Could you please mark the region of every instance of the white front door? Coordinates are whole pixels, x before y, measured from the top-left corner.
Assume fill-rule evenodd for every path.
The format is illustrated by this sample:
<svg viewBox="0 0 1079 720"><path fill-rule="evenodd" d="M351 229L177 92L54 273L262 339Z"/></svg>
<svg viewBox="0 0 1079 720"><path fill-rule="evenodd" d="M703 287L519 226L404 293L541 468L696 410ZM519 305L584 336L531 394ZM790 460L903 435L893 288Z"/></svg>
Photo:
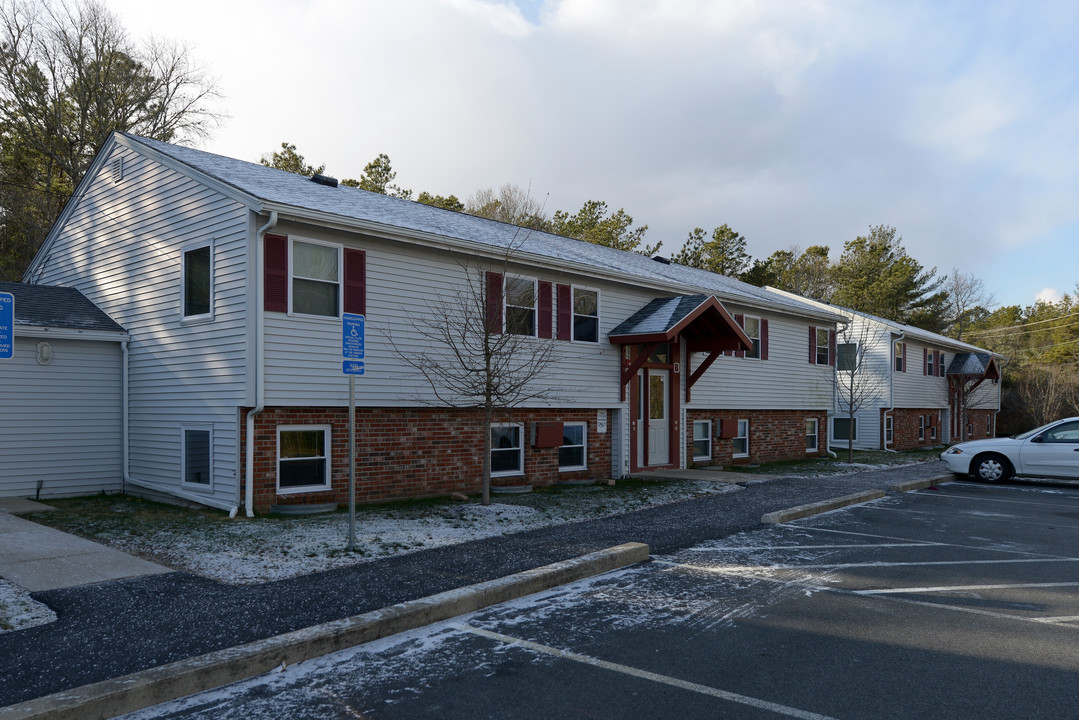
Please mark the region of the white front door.
<svg viewBox="0 0 1079 720"><path fill-rule="evenodd" d="M648 465L665 465L669 463L670 453L669 406L668 402L669 398L667 387L669 380L669 371L649 369L647 373L647 400L646 409L648 413Z"/></svg>

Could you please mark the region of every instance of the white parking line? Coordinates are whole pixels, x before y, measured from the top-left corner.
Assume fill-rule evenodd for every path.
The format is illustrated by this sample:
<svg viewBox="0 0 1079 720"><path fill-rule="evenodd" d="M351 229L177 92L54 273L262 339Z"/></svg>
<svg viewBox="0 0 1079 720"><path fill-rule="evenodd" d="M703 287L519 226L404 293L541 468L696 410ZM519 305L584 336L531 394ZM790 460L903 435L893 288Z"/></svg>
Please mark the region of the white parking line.
<svg viewBox="0 0 1079 720"><path fill-rule="evenodd" d="M1079 586L1079 582L1058 582L1054 583L1026 583L949 586L921 587L849 591L857 595L878 595L937 592L950 592L984 590L1028 588L1072 587Z"/></svg>
<svg viewBox="0 0 1079 720"><path fill-rule="evenodd" d="M996 503L1001 503L1011 505L1019 505L1041 507L1051 507L1058 510L1061 506L1061 503L1029 502L998 498L980 497L960 493L944 492L942 491L933 493L923 492L916 493L919 497L923 497L943 499L950 499L973 500L981 502Z"/></svg>
<svg viewBox="0 0 1079 720"><path fill-rule="evenodd" d="M703 566L690 563L677 563L670 561L652 560L655 562L689 568L706 572L715 572L724 573L731 568L758 568L788 570L841 570L853 568L874 568L971 565L1021 564L1063 562L1079 562L1079 558L1020 558L1018 559L929 561L847 563L819 564L785 564L777 563L761 566L752 566L733 564L718 566Z"/></svg>
<svg viewBox="0 0 1079 720"><path fill-rule="evenodd" d="M699 684L627 666L513 637L463 624L457 624L456 628L509 645L522 647L559 658L569 660L686 690L790 717L801 718L808 720L836 720L831 717Z"/></svg>
<svg viewBox="0 0 1079 720"><path fill-rule="evenodd" d="M1063 616L1059 617L1038 618L984 610L962 606L937 603L887 595L877 595L879 599L915 605L940 610L949 610L990 617L997 619L1042 624L1055 624L1059 626L1079 630L1079 625L1071 625L1067 623L1073 622L1073 618ZM844 592L838 590L832 592Z"/></svg>
<svg viewBox="0 0 1079 720"><path fill-rule="evenodd" d="M722 552L745 551L772 551L818 549L842 549L875 548L918 547L935 547L939 543L925 542L905 542L903 543L883 543L868 545L864 543L838 544L790 545L749 546L703 547L688 548L685 552Z"/></svg>
<svg viewBox="0 0 1079 720"><path fill-rule="evenodd" d="M996 552L1037 557L1074 560L1075 558L1021 550L990 546L968 545L953 543L926 541L926 544L941 547L948 547L989 552ZM807 525L793 525L789 527L804 531L812 531L891 540L910 540L902 537L864 533L827 528L815 527ZM866 545L867 549L875 546Z"/></svg>

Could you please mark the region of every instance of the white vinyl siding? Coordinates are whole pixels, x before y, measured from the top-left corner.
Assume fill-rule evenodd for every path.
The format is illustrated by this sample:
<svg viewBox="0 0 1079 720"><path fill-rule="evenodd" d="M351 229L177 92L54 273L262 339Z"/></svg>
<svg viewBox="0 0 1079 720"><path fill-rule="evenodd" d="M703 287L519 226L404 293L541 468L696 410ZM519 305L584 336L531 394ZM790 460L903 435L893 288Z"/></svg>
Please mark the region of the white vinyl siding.
<svg viewBox="0 0 1079 720"><path fill-rule="evenodd" d="M15 336L13 357L0 365L0 394L3 398L3 410L0 414L0 456L3 460L3 471L0 475L0 497L34 497L38 481L42 481L41 497L49 497L121 491L122 483L121 381L121 351L119 342L73 340L41 337ZM52 346L52 361L46 366L37 364L37 343L46 341Z"/></svg>
<svg viewBox="0 0 1079 720"><path fill-rule="evenodd" d="M246 333L248 280L247 251L249 220L246 208L209 187L119 145L113 157L123 157L124 181L115 185L108 174L109 157L75 204L35 283L75 287L132 334L129 346L130 470L132 477L166 488L180 488L182 468L180 426L198 422L213 425L214 480L212 497L219 506L234 504L238 479L237 408L247 404L248 337ZM183 250L201 245L213 247L213 322L183 322L180 274Z"/></svg>

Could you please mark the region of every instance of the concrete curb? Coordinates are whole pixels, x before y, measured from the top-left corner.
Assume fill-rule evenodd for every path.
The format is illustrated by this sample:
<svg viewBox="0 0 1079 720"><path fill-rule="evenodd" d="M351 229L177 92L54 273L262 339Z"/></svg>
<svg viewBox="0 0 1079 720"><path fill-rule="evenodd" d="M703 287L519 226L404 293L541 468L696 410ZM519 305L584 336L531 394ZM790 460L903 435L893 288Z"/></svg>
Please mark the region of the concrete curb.
<svg viewBox="0 0 1079 720"><path fill-rule="evenodd" d="M945 482L951 482L954 476L950 473L946 473L936 477L895 484L888 486L888 490L892 492L904 492L936 486Z"/></svg>
<svg viewBox="0 0 1079 720"><path fill-rule="evenodd" d="M1 720L52 719L92 720L108 718L245 679L268 671L426 625L647 560L650 554L647 544L627 543L583 556L366 613L229 648L1 708Z"/></svg>
<svg viewBox="0 0 1079 720"><path fill-rule="evenodd" d="M803 518L844 507L885 497L886 493L882 490L869 490L849 495L818 502L797 506L783 510L768 513L762 516L761 522L767 524L775 524Z"/></svg>

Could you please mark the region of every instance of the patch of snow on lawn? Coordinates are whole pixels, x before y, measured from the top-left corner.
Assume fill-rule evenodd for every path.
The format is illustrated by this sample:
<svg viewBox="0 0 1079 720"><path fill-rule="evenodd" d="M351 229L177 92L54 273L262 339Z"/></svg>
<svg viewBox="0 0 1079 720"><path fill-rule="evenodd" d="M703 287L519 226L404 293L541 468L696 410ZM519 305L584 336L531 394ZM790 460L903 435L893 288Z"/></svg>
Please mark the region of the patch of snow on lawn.
<svg viewBox="0 0 1079 720"><path fill-rule="evenodd" d="M21 587L7 580L0 578L0 633L23 629L56 621L56 614L45 605L32 599L29 592Z"/></svg>

